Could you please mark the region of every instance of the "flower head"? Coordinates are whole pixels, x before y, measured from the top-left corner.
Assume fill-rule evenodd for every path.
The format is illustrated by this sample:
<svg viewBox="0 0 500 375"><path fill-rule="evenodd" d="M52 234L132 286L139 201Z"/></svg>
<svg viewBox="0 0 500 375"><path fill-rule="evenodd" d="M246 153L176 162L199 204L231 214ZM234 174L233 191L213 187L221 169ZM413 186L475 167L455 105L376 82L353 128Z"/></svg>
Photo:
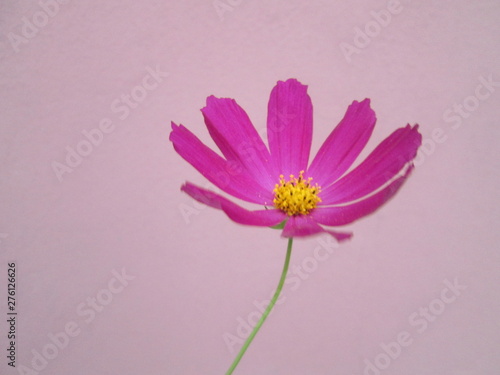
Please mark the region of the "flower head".
<svg viewBox="0 0 500 375"><path fill-rule="evenodd" d="M367 98L361 102L354 101L348 108L345 116L326 139L310 164L309 157L312 140L312 104L306 87L293 78L284 82L279 81L271 93L268 108L267 129L268 147L266 146L245 112L233 99L208 97L206 106L202 111L208 131L221 152L221 156L206 146L184 126L173 123L170 138L176 151L218 188L236 198L263 206L263 209L251 211L236 204L221 195L187 182L181 189L195 199L212 207L224 211L229 218L240 224L260 226L273 226L285 222L282 235L286 237L298 237L327 232L340 241L349 238L352 234L323 228L346 225L375 211L395 194L407 179L413 168L412 162L421 143L421 136L416 125L403 127L396 130L377 146L357 167L346 173L367 144L377 120Z"/></svg>

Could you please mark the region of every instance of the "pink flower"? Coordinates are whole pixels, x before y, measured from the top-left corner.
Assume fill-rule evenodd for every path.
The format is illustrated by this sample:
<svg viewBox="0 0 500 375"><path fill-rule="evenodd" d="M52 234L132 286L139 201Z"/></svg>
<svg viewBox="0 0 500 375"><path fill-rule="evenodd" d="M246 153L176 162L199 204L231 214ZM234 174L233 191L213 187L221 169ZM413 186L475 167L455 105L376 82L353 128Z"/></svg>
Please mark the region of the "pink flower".
<svg viewBox="0 0 500 375"><path fill-rule="evenodd" d="M222 210L231 219L239 224L259 226L274 226L286 221L282 233L283 237L300 237L326 232L340 241L351 237L352 233L333 231L322 226L343 226L374 212L398 191L411 173L413 166L412 162L421 143L421 135L418 131L418 125L402 127L396 130L377 146L366 159L348 173L346 173L367 143L375 126L376 117L368 98L360 102L354 101L348 108L345 116L324 142L314 159L309 164L309 157L312 139L312 105L306 86L294 79L290 79L285 82L279 81L272 91L268 105L267 134L269 149L264 143L246 113L233 99L208 97L206 106L201 110L210 135L222 153L222 157L205 145L183 125L172 124L171 140L176 151L212 183L226 193L244 201L254 203L265 207L254 211L248 210L220 195L187 182L181 189L195 199L211 207Z"/></svg>

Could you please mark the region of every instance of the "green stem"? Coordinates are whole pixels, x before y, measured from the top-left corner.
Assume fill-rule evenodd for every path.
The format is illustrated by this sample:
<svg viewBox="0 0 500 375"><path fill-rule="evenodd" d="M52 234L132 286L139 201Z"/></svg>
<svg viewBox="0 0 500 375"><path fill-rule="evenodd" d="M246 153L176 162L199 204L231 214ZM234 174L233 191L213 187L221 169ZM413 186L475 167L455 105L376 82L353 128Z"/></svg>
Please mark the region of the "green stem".
<svg viewBox="0 0 500 375"><path fill-rule="evenodd" d="M246 340L232 364L228 371L227 370L226 375L231 375L240 361L249 346L253 340L255 336L263 324L269 314L273 308L280 294L284 284L286 277L288 271L292 248L293 238L289 238L288 243L287 250L284 267L276 290L269 304L258 322L249 336Z"/></svg>

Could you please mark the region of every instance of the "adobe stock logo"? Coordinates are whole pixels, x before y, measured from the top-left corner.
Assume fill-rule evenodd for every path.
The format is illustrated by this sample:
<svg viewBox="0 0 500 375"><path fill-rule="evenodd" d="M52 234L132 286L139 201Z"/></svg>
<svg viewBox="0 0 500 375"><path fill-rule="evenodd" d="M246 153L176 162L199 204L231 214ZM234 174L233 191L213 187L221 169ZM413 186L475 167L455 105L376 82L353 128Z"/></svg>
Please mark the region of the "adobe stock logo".
<svg viewBox="0 0 500 375"><path fill-rule="evenodd" d="M13 32L8 32L7 37L12 47L17 54L20 50L20 46L27 43L38 35L39 31L48 25L50 19L55 17L60 12L60 4L66 4L69 0L41 0L37 3L41 9L37 11L30 17L23 16L21 20L22 24L20 30L20 35Z"/></svg>
<svg viewBox="0 0 500 375"><path fill-rule="evenodd" d="M333 240L331 236L327 235L317 239L317 244L314 249L312 256L305 257L299 265L294 264L290 268L285 281L285 287L276 302L276 306L285 302L287 298L286 293L289 291L294 292L299 289L303 282L309 279L310 276L320 268L322 263L326 262L334 254L334 250L339 248L339 243ZM246 318L239 316L235 319L237 324L234 333L228 332L223 333L222 338L229 352L234 353L237 348L241 346L248 337L269 304L271 299L266 299L262 300L254 300L253 303L255 309L248 314ZM270 298L274 294L274 290L269 294Z"/></svg>
<svg viewBox="0 0 500 375"><path fill-rule="evenodd" d="M446 279L442 282L446 285L441 291L439 297L430 301L427 306L422 307L408 316L409 325L414 328L416 333L421 334L425 332L445 311L448 305L456 301L457 299L467 287L458 283L457 277L452 282ZM392 361L396 360L402 353L404 348L408 347L414 342L416 334L409 331L405 330L398 333L393 341L386 343L382 342L379 347L383 350L371 360L367 359L364 360L364 368L363 375L379 375L391 365Z"/></svg>
<svg viewBox="0 0 500 375"><path fill-rule="evenodd" d="M389 0L386 8L379 11L371 11L370 14L372 19L365 24L363 28L357 27L354 28L354 32L353 45L346 42L341 42L339 46L347 62L352 63L352 54L360 54L363 49L367 48L373 39L379 35L383 28L388 27L391 22L393 16L402 13L403 7L398 0Z"/></svg>
<svg viewBox="0 0 500 375"><path fill-rule="evenodd" d="M88 130L85 129L81 131L83 138L74 146L65 146L66 154L63 162L53 160L51 163L51 167L59 182L63 181L65 174L72 173L75 168L81 165L85 157L88 157L103 141L106 135L112 133L116 128L116 118L113 122L112 116L100 119L97 126ZM139 107L142 102L148 97L149 93L157 89L169 73L162 71L159 65L156 65L155 69L149 66L145 68L146 72L139 84L130 89L127 93L123 93L112 101L110 105L110 111L121 121L127 119L133 110Z"/></svg>
<svg viewBox="0 0 500 375"><path fill-rule="evenodd" d="M476 85L473 93L463 98L459 103L455 103L449 108L444 111L443 118L444 123L452 124L448 127L455 131L462 127L463 123L487 101L492 97L495 92L500 88L500 81L495 81L492 72L486 77L482 75L478 77L479 84ZM427 158L435 152L439 144L442 144L449 139L448 134L451 131L447 128L437 127L431 131L431 137L424 138L414 161L414 166L421 166Z"/></svg>
<svg viewBox="0 0 500 375"><path fill-rule="evenodd" d="M78 304L76 308L76 313L79 317L84 318L82 323L72 320L67 322L61 331L54 333L51 332L47 334L48 341L38 350L34 348L31 350L32 356L30 366L21 365L17 367L19 375L38 375L48 367L51 361L55 360L69 345L72 340L81 334L83 323L88 325L96 318L97 314L102 312L113 301L115 296L120 293L128 286L130 281L137 277L128 274L125 268L122 268L121 273L114 269L111 272L113 276L108 282L105 288L99 290L94 297L88 297L85 302Z"/></svg>

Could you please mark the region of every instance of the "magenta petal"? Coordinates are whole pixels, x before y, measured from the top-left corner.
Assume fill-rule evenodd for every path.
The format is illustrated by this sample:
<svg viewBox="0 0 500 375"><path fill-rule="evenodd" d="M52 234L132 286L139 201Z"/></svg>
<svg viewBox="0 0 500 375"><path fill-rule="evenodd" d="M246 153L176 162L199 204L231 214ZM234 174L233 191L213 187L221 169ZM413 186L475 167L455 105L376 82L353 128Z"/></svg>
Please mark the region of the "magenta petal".
<svg viewBox="0 0 500 375"><path fill-rule="evenodd" d="M292 216L287 221L283 230L282 235L284 237L303 237L325 232L331 235L335 238L340 242L351 238L352 234L350 233L333 231L322 228L311 216Z"/></svg>
<svg viewBox="0 0 500 375"><path fill-rule="evenodd" d="M396 194L408 177L413 169L413 166L410 166L402 177L396 179L386 187L375 194L363 200L345 206L329 207L318 207L311 212L312 217L320 224L331 226L340 226L348 224L360 218L372 213Z"/></svg>
<svg viewBox="0 0 500 375"><path fill-rule="evenodd" d="M267 125L268 139L271 155L277 165L279 172L287 177L291 174L298 175L301 170L306 170L312 141L312 105L311 100L307 93L307 86L303 85L295 79L290 79L285 82L279 81L272 91L269 99Z"/></svg>
<svg viewBox="0 0 500 375"><path fill-rule="evenodd" d="M334 231L329 229L325 229L325 232L331 235L335 238L336 238L338 242L342 242L351 239L353 235L352 232L344 232Z"/></svg>
<svg viewBox="0 0 500 375"><path fill-rule="evenodd" d="M185 192L198 201L214 208L224 211L230 219L240 224L259 226L271 226L279 224L286 218L286 214L280 211L275 209L251 211L243 208L223 197L213 192L196 186L190 183L186 183L180 189Z"/></svg>
<svg viewBox="0 0 500 375"><path fill-rule="evenodd" d="M225 160L205 145L193 134L183 126L172 123L172 130L170 137L176 151L182 157L207 178L211 182L222 190L240 199L259 204L272 204L273 196L272 189L265 189L244 171L236 169L231 163Z"/></svg>
<svg viewBox="0 0 500 375"><path fill-rule="evenodd" d="M323 232L323 228L316 223L310 216L291 216L286 223L281 236L288 237L302 237L311 235Z"/></svg>
<svg viewBox="0 0 500 375"><path fill-rule="evenodd" d="M406 127L397 129L388 137L357 167L351 172L336 182L331 186L322 190L321 197L324 205L339 204L359 199L371 193L382 186L389 181L409 162L416 156L417 150L421 143L422 137L418 130L418 124L413 127L407 125Z"/></svg>
<svg viewBox="0 0 500 375"><path fill-rule="evenodd" d="M375 113L370 107L370 100L366 99L361 102L354 101L348 108L344 117L327 138L321 147L311 164L307 172L308 177L313 177L313 181L325 188L339 178L352 164L366 145L372 133L376 120Z"/></svg>
<svg viewBox="0 0 500 375"><path fill-rule="evenodd" d="M231 161L241 168L245 169L248 175L250 175L268 190L272 190L279 174L275 169L272 163L269 151L254 127L245 111L238 105L234 99L219 98L211 96L207 98L207 105L201 110L204 116L206 125L212 138L228 161Z"/></svg>

